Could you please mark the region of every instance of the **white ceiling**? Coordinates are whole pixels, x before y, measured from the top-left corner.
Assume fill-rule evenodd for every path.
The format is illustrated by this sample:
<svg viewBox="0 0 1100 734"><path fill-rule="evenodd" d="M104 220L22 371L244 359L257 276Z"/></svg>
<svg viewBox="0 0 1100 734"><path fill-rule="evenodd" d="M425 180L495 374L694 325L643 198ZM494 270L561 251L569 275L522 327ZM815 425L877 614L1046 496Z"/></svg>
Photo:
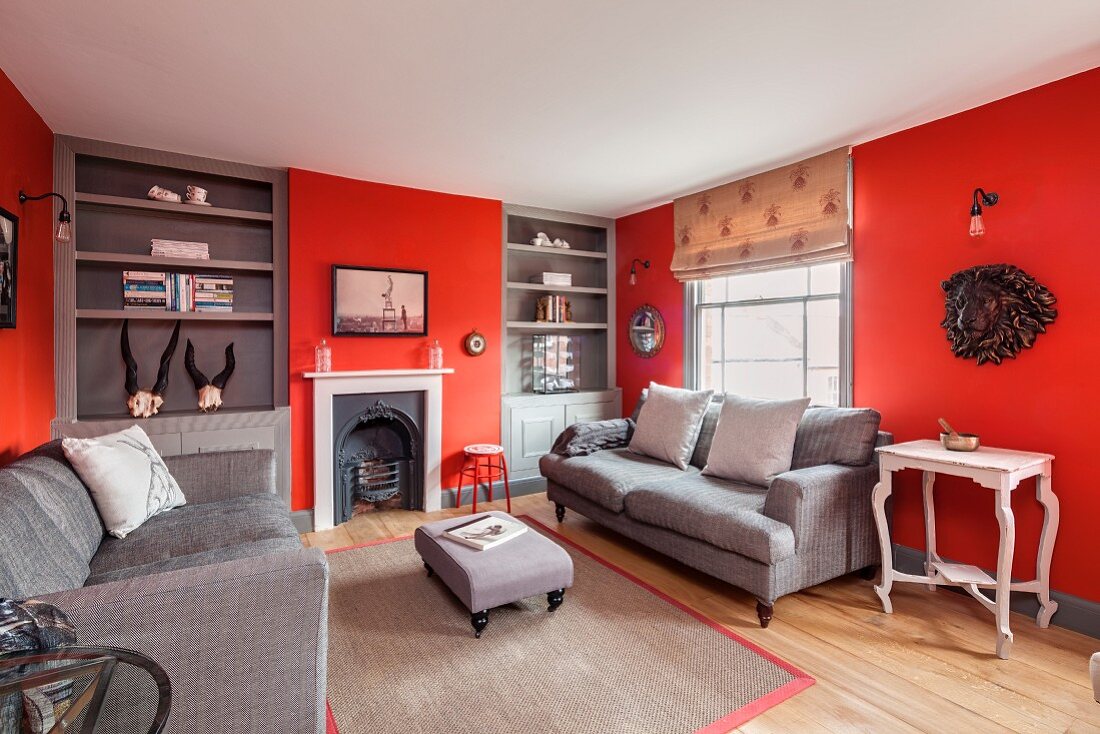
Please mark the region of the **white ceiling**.
<svg viewBox="0 0 1100 734"><path fill-rule="evenodd" d="M1096 0L883 2L874 0L702 1L524 0L316 0L312 2L184 0L28 1L0 0L0 65L55 132L273 166L294 166L370 180L611 216L632 212L675 196L842 145L864 141L1100 65L1100 3Z"/></svg>

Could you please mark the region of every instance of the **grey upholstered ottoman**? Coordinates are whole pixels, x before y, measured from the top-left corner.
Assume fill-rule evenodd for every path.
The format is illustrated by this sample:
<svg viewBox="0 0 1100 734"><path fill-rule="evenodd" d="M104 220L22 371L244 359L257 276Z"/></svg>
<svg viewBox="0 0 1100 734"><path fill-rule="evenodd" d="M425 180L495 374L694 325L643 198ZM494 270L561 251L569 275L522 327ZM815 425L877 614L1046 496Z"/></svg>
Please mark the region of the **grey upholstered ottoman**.
<svg viewBox="0 0 1100 734"><path fill-rule="evenodd" d="M569 554L558 545L532 530L502 544L486 550L479 550L454 541L441 534L449 528L469 522L470 517L459 517L424 524L415 531L414 545L424 562L429 577L436 573L469 610L476 637L480 637L488 622L490 609L536 595L546 593L548 597L548 611L553 612L562 603L565 589L573 584L573 565ZM514 519L502 512L492 511L486 514L507 519Z"/></svg>

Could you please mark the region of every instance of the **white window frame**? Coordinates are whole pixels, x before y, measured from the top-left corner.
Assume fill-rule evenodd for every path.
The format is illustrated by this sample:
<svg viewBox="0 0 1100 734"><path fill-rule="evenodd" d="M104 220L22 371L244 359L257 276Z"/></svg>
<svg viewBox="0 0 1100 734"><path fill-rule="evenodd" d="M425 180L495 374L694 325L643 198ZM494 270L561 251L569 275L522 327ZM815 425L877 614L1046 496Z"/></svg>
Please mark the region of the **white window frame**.
<svg viewBox="0 0 1100 734"><path fill-rule="evenodd" d="M852 262L842 262L841 269L839 301L840 305L839 352L839 376L838 399L840 407L851 407L853 398L852 351ZM684 301L687 306L684 310L684 385L691 389L699 389L701 364L698 359L697 349L701 319L702 291L702 282L686 282L684 286ZM801 302L822 299L817 296L797 296L754 300L752 303L767 304Z"/></svg>

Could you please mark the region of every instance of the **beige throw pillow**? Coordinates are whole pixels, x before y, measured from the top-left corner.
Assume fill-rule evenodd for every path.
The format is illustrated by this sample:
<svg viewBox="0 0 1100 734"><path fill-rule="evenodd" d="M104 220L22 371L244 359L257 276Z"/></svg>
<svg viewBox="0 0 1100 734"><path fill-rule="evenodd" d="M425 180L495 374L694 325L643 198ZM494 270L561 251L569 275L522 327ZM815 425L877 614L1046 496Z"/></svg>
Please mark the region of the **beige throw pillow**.
<svg viewBox="0 0 1100 734"><path fill-rule="evenodd" d="M136 425L122 431L88 439L66 438L61 443L66 457L89 490L106 529L113 537L124 538L153 515L186 504L185 497L143 429Z"/></svg>
<svg viewBox="0 0 1100 734"><path fill-rule="evenodd" d="M651 382L648 391L648 395L638 415L636 428L629 445L630 451L673 464L682 470L687 468L698 437L704 414L714 391L692 391L664 386Z"/></svg>
<svg viewBox="0 0 1100 734"><path fill-rule="evenodd" d="M767 487L775 476L790 470L798 425L810 401L809 397L790 400L766 400L727 394L723 403L706 465L702 473L734 481Z"/></svg>

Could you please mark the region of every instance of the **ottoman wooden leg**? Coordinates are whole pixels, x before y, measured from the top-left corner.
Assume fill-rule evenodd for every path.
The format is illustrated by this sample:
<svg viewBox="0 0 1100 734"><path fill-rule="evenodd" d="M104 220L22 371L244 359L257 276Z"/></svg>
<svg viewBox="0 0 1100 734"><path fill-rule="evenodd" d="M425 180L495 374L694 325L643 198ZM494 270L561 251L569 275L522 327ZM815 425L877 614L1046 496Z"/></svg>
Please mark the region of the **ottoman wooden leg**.
<svg viewBox="0 0 1100 734"><path fill-rule="evenodd" d="M560 523L564 521L565 514L566 510L565 506L559 503L555 503L555 512L558 522Z"/></svg>
<svg viewBox="0 0 1100 734"><path fill-rule="evenodd" d="M424 567L426 568L427 572L427 577L431 578L434 575L434 571L430 565L426 562L424 562Z"/></svg>
<svg viewBox="0 0 1100 734"><path fill-rule="evenodd" d="M565 590L563 589L557 589L559 590L552 591L547 594L548 604L548 611L551 612L555 611L563 602Z"/></svg>
<svg viewBox="0 0 1100 734"><path fill-rule="evenodd" d="M482 611L471 613L471 623L475 631L475 638L480 638L482 633L489 621L489 610L482 610Z"/></svg>

